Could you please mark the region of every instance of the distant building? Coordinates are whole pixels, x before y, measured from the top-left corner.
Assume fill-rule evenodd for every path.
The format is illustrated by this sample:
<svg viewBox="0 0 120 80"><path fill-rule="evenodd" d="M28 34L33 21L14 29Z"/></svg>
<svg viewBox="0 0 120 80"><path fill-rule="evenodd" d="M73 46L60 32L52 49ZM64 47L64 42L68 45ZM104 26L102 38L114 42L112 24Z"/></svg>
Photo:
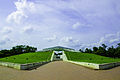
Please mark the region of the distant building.
<svg viewBox="0 0 120 80"><path fill-rule="evenodd" d="M54 51L52 50L57 51L67 50L70 51L76 51L74 49L65 47L60 46L56 46L54 47L42 49L45 51L50 51L48 50L52 51L50 50Z"/></svg>

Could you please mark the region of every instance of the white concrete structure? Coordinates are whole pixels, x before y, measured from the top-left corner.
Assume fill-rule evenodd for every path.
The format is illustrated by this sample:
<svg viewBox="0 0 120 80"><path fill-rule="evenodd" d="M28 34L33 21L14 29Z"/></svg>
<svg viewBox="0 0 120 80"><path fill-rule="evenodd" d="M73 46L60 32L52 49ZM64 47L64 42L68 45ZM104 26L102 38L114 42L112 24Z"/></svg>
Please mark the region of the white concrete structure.
<svg viewBox="0 0 120 80"><path fill-rule="evenodd" d="M83 62L79 62L67 60L67 62L73 63L79 65L83 66L94 69L100 69L100 70L113 68L114 67L120 66L120 62L111 63L99 64L91 63Z"/></svg>
<svg viewBox="0 0 120 80"><path fill-rule="evenodd" d="M63 58L63 61L68 61L66 54L65 54L63 50L63 56L62 54Z"/></svg>

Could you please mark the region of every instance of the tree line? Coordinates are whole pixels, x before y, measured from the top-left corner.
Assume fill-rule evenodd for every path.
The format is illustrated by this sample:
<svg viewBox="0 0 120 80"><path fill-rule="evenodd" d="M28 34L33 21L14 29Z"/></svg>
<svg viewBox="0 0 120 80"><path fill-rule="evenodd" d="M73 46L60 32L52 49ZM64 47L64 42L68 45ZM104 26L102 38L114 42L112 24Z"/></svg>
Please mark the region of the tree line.
<svg viewBox="0 0 120 80"><path fill-rule="evenodd" d="M108 47L104 44L100 45L102 46L96 47L91 48L93 49L85 48L85 50L79 49L80 52L87 53L91 53L103 56L115 58L120 58L120 42L119 44L118 42L117 47L111 46L112 47Z"/></svg>
<svg viewBox="0 0 120 80"><path fill-rule="evenodd" d="M31 46L25 45L18 45L14 47L11 47L13 48L9 50L5 49L0 51L0 58L14 55L23 54L23 53L36 52L37 50L37 48Z"/></svg>

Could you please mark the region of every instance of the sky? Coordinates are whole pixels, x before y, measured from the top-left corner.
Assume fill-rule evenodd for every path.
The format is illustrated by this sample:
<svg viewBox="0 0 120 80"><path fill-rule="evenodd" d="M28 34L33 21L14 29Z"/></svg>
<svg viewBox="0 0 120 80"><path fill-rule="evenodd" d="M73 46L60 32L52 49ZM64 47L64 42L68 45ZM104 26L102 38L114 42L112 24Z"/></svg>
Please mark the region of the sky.
<svg viewBox="0 0 120 80"><path fill-rule="evenodd" d="M46 48L56 46L61 46L73 48L77 50L81 48L82 50L86 47L91 48L94 46L99 46L104 43L105 44L109 46L115 45L116 47L117 43L120 43L120 4L119 6L120 0L0 0L0 49L9 49L14 46L19 45L28 45L36 47L40 50Z"/></svg>

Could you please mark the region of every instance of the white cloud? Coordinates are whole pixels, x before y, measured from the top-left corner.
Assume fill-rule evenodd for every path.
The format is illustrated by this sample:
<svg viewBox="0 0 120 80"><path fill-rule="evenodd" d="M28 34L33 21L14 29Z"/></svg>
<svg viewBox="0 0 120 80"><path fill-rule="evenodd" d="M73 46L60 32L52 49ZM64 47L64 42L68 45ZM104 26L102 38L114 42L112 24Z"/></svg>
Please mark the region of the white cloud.
<svg viewBox="0 0 120 80"><path fill-rule="evenodd" d="M108 42L112 43L119 42L120 40L120 39L116 38L118 39L113 39Z"/></svg>
<svg viewBox="0 0 120 80"><path fill-rule="evenodd" d="M81 44L79 40L73 39L73 37L64 37L60 39L59 45L71 47L77 49L81 46Z"/></svg>
<svg viewBox="0 0 120 80"><path fill-rule="evenodd" d="M102 37L99 43L101 44L104 43L110 45L120 42L120 37L117 36L119 36L119 32L118 32L114 34L107 34L106 36Z"/></svg>
<svg viewBox="0 0 120 80"><path fill-rule="evenodd" d="M24 19L28 17L27 14L28 13L34 10L34 3L30 2L27 2L27 0L17 0L19 1L15 2L15 5L17 10L13 12L9 15L8 14L7 21L7 22L11 22L9 23L14 22L18 24L21 23Z"/></svg>
<svg viewBox="0 0 120 80"><path fill-rule="evenodd" d="M51 36L53 37L45 38L45 40L47 40L49 42L54 41L58 38L57 37L56 35Z"/></svg>
<svg viewBox="0 0 120 80"><path fill-rule="evenodd" d="M74 29L78 29L83 28L91 27L91 25L83 23L77 22L76 23L72 25L73 30Z"/></svg>
<svg viewBox="0 0 120 80"><path fill-rule="evenodd" d="M81 43L80 40L75 39L72 37L65 37L57 39L60 40L57 42L59 42L58 45L63 46L71 47L77 49L81 49L79 48L83 49L87 48L91 48L95 46L97 47L102 45L103 44L107 44L105 45L110 46L114 45L112 46L118 45L116 44L120 42L120 37L117 37L120 35L119 32L118 33L112 34L106 34L105 36L101 37L99 41L94 43ZM50 41L55 41L56 39L57 38L48 38L48 41L50 39Z"/></svg>
<svg viewBox="0 0 120 80"><path fill-rule="evenodd" d="M101 44L105 44L109 47L110 46L116 46L119 42L120 44L120 37L118 37L120 34L120 32L118 32L114 34L107 34L103 37L101 37L99 41L95 43L84 44L83 43L81 47L82 49L87 48L91 48L95 46L97 47L103 45Z"/></svg>
<svg viewBox="0 0 120 80"><path fill-rule="evenodd" d="M60 40L62 41L67 42L73 42L73 38L71 37L64 37Z"/></svg>
<svg viewBox="0 0 120 80"><path fill-rule="evenodd" d="M14 30L10 27L5 27L0 31L4 34L8 34L12 32Z"/></svg>
<svg viewBox="0 0 120 80"><path fill-rule="evenodd" d="M11 40L8 36L4 36L4 37L0 39L0 45L4 45L11 41Z"/></svg>
<svg viewBox="0 0 120 80"><path fill-rule="evenodd" d="M23 18L27 18L27 16L21 11L17 11L12 13L8 16L7 21L8 22L14 22L18 24L20 23Z"/></svg>
<svg viewBox="0 0 120 80"><path fill-rule="evenodd" d="M78 22L74 24L73 23L73 27L72 25L73 29L78 29L76 28L80 27L80 23Z"/></svg>
<svg viewBox="0 0 120 80"><path fill-rule="evenodd" d="M108 0L98 0L100 1L92 0L33 0L19 0L15 2L15 4L16 10L12 12L12 13L8 15L7 20L7 21L11 23L9 25L14 27L14 29L15 33L14 33L10 36L14 37L15 41L17 38L19 43L22 43L28 41L30 45L36 42L36 44L41 47L45 46L47 47L60 43L60 45L71 46L74 48L78 47L82 47L98 46L103 43L112 44L118 42L120 36L119 32L117 37L116 34L111 34L104 36L100 39L100 41L97 40L99 36L104 35L106 35L103 33L115 32L116 30L116 33L118 28L119 30L119 16L117 10L118 12L119 8L118 6L117 9L113 9L118 5L119 7L119 4L116 5L113 3L118 1ZM87 43L92 40L97 41L99 42L87 44ZM7 30L4 31L4 33L11 33L11 31ZM28 36L30 37L25 37L29 35L24 35L27 33L28 34L32 32L35 32ZM19 30L22 30L22 34L19 34ZM52 36L47 38L46 37L52 35L53 33L56 34ZM62 37L63 36L72 36L70 37ZM83 43L82 45L80 41L80 39ZM41 43L41 45L38 45L37 43ZM87 28L91 28L92 26L92 30ZM47 46L46 46L47 40L48 42ZM28 27L24 27L27 25L28 25ZM61 37L63 38L61 40L60 36ZM21 42L19 39L22 39ZM91 36L93 36L92 38L91 40ZM1 33L0 36L2 36ZM46 38L46 40L42 40L45 39ZM30 24L30 28L29 26ZM96 37L97 35L97 39Z"/></svg>
<svg viewBox="0 0 120 80"><path fill-rule="evenodd" d="M23 29L23 33L27 33L28 34L33 32L34 30L34 28L32 27L24 27Z"/></svg>

